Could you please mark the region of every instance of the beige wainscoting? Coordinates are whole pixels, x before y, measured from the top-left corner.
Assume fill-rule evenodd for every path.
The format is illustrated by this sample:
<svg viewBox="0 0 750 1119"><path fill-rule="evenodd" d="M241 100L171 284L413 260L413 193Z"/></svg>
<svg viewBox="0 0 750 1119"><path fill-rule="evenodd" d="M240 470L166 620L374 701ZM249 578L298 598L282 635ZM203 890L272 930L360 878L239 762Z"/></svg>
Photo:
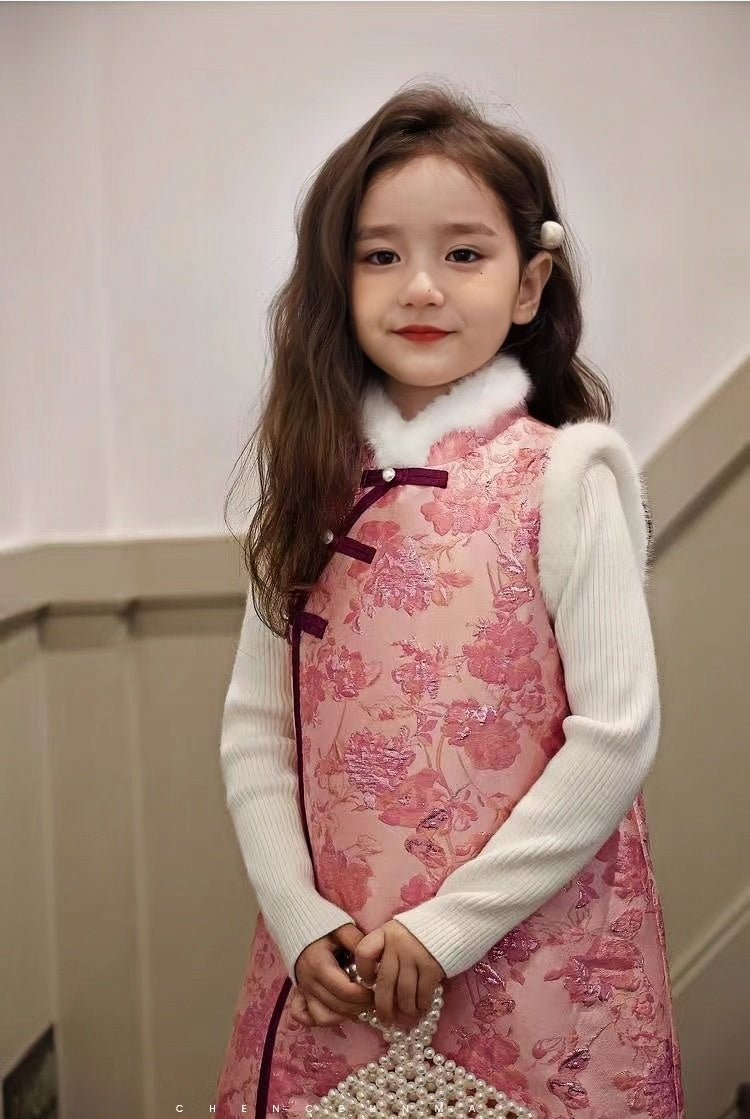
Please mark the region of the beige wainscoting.
<svg viewBox="0 0 750 1119"><path fill-rule="evenodd" d="M56 1029L63 1119L168 1119L182 1103L184 1119L208 1117L257 911L226 808L218 760L220 720L244 606L246 578L237 543L230 538L51 545L0 554L0 1075L4 1075L51 1022ZM750 887L746 717L739 688L749 669L747 595L742 578L748 542L747 416L750 379L745 365L644 468L654 523L654 563L648 590L661 677L663 726L659 757L644 786L653 852L667 928L689 1119L716 1119L730 1107L738 1081L750 1079Z"/></svg>

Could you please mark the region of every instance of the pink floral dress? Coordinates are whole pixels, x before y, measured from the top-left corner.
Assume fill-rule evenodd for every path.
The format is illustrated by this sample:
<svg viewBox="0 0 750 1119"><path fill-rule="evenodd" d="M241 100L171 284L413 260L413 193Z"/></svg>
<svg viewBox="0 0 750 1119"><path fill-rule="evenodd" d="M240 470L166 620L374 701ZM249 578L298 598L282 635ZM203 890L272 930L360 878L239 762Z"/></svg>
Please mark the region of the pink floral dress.
<svg viewBox="0 0 750 1119"><path fill-rule="evenodd" d="M559 651L538 584L539 487L556 429L532 418L522 403L481 431L453 431L432 445L427 467L400 469L387 481L368 458L352 512L330 544L331 558L306 601L300 601L289 633L301 815L319 892L347 912L365 933L435 894L446 876L480 851L563 744L562 721L569 712ZM682 1118L684 1105L660 901L654 875L641 793L614 832L573 880L495 944L471 969L443 981L445 999L433 1046L545 1119ZM297 1117L353 1070L383 1054L388 1045L376 1029L355 1019L330 1027L306 1027L291 1020L288 1007L292 984L281 957L259 914L217 1091L218 1119L244 1115Z"/></svg>

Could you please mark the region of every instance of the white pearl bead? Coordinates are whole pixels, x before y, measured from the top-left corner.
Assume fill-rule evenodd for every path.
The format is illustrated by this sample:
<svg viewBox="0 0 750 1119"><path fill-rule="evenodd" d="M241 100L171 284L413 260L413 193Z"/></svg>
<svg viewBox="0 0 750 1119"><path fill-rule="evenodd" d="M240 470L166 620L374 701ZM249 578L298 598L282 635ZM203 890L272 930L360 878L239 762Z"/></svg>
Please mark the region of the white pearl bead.
<svg viewBox="0 0 750 1119"><path fill-rule="evenodd" d="M390 467L382 470L382 476L383 480L388 481L392 481L395 477L395 469Z"/></svg>

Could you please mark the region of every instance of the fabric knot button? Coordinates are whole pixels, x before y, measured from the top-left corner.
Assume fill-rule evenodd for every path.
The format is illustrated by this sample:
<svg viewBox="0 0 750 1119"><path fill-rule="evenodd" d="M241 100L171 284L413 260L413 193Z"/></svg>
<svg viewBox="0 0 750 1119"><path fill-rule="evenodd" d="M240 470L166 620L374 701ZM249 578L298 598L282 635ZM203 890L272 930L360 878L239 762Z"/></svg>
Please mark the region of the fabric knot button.
<svg viewBox="0 0 750 1119"><path fill-rule="evenodd" d="M333 540L334 536L333 532L329 529L325 531L323 538L325 543L329 543Z"/></svg>
<svg viewBox="0 0 750 1119"><path fill-rule="evenodd" d="M382 470L382 476L384 480L389 482L393 480L395 477L396 472L394 468L390 467Z"/></svg>

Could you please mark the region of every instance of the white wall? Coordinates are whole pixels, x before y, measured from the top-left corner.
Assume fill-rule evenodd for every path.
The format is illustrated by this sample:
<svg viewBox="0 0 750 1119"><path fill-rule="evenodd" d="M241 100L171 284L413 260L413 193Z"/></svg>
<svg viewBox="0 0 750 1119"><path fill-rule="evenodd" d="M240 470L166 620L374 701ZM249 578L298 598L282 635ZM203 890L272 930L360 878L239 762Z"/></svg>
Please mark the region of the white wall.
<svg viewBox="0 0 750 1119"><path fill-rule="evenodd" d="M564 211L588 253L584 350L606 373L618 399L615 420L641 464L734 368L747 348L750 228L746 199L750 156L746 143L748 6L744 4L425 3L131 4L5 4L0 9L0 427L0 549L50 539L212 534L225 531L222 507L234 461L249 431L264 362L263 335L267 302L292 261L294 205L300 190L329 152L402 84L415 77L447 76L535 135L550 156Z"/></svg>

